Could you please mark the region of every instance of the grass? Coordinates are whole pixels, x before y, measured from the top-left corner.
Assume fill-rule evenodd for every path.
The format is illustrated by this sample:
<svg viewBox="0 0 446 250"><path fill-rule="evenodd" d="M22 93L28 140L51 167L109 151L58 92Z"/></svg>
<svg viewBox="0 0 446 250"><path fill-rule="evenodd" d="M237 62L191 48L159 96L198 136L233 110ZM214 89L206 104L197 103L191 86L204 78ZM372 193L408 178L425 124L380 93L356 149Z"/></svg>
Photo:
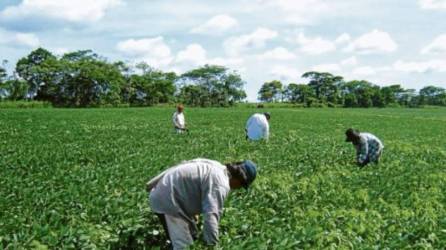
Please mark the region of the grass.
<svg viewBox="0 0 446 250"><path fill-rule="evenodd" d="M52 107L51 103L47 102L39 101L0 101L0 109L7 109L18 108L22 109L27 108L48 108Z"/></svg>
<svg viewBox="0 0 446 250"><path fill-rule="evenodd" d="M148 206L144 186L148 179L167 167L186 159L205 157L225 162L249 158L260 165L258 178L250 191L234 191L228 198L221 224L220 247L224 249L306 249L310 248L355 249L438 249L446 246L446 170L445 126L446 109L272 109L270 142L246 142L244 138L244 125L250 114L264 110L242 108L216 109L186 109L186 116L191 132L187 135L174 135L171 126L172 108L116 108L110 109L5 109L0 112L0 222L0 249L44 248L85 249L150 249L159 247L161 229ZM381 164L360 169L354 165L354 148L345 142L344 132L349 126L376 134L386 144ZM199 241L193 248L202 249Z"/></svg>

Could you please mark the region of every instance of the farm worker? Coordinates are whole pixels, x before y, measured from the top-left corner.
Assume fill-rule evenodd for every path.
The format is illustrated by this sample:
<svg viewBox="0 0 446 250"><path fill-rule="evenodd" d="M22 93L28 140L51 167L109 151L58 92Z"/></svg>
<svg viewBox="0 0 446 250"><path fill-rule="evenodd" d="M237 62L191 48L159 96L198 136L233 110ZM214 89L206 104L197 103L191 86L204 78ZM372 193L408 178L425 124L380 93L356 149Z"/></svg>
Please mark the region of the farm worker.
<svg viewBox="0 0 446 250"><path fill-rule="evenodd" d="M182 133L185 131L187 131L185 119L183 111L184 111L184 106L180 104L180 105L177 106L177 111L174 113L172 118L174 127L177 133Z"/></svg>
<svg viewBox="0 0 446 250"><path fill-rule="evenodd" d="M357 152L357 165L364 166L371 162L378 163L382 153L384 147L381 141L374 135L370 133L360 132L357 130L350 128L346 131L346 142L352 142Z"/></svg>
<svg viewBox="0 0 446 250"><path fill-rule="evenodd" d="M252 162L248 160L224 165L214 160L204 159L199 158L183 162L166 170L148 182L146 187L149 194L149 199L151 208L158 216L163 226L174 249L184 249L193 243L193 240L197 238L197 219L199 214L203 214L204 235L204 241L208 246L216 245L218 241L218 228L219 220L223 210L224 201L230 190L238 189L242 187L247 188L253 182L256 177L256 165Z"/></svg>
<svg viewBox="0 0 446 250"><path fill-rule="evenodd" d="M245 133L246 131L246 139L255 140L265 139L268 140L269 136L269 127L270 113L267 112L262 114L258 113L255 114L251 116L248 120L246 124Z"/></svg>

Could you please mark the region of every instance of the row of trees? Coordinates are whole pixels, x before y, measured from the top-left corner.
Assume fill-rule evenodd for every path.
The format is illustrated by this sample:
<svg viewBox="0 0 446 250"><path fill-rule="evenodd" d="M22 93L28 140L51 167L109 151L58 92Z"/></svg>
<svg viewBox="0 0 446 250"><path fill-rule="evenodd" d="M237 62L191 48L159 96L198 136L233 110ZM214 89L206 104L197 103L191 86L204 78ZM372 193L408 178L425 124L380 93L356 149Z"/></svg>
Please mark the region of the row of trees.
<svg viewBox="0 0 446 250"><path fill-rule="evenodd" d="M148 106L160 103L182 102L188 105L205 106L228 106L247 98L243 88L245 83L238 74L220 66L208 65L195 69L180 75L174 73L155 70L143 62L132 67L122 62L110 62L90 50L85 50L67 53L59 57L54 55L46 49L38 48L25 57L19 60L12 75L8 76L4 65L0 69L0 99L16 100L29 99L50 102L54 105L59 106L82 107L108 105L129 104L133 106Z"/></svg>
<svg viewBox="0 0 446 250"><path fill-rule="evenodd" d="M299 103L308 106L317 106L322 105L352 107L385 107L391 105L409 106L414 107L422 105L431 105L446 106L446 89L434 86L427 86L421 89L418 94L414 89L405 89L399 84L389 86L381 87L363 80L344 81L343 77L321 72L307 72L301 77L309 79L309 84L299 84L291 83L285 86L281 82L276 80L264 83L259 91L259 100L266 102L284 102Z"/></svg>
<svg viewBox="0 0 446 250"><path fill-rule="evenodd" d="M86 107L91 106L128 104L134 106L147 106L163 103L181 102L191 106L229 106L246 99L246 94L242 87L246 84L237 73L221 66L207 65L189 71L181 75L171 72L165 72L154 69L144 63L130 66L122 62L110 62L90 50L84 50L67 53L61 56L56 56L42 48L38 48L25 57L19 60L12 75L8 75L5 69L6 60L0 68L0 99L19 100L26 99L51 102L54 106ZM430 105L446 106L446 92L444 88L433 86L424 87L418 93L413 89L405 89L400 85L394 85L382 87L363 80L345 81L342 76L333 75L328 72L306 72L302 77L308 79L308 84L299 84L291 83L285 86L282 82L276 80L264 83L259 92L259 100L266 102L286 102L297 103L307 106L382 107L393 105L409 106Z"/></svg>

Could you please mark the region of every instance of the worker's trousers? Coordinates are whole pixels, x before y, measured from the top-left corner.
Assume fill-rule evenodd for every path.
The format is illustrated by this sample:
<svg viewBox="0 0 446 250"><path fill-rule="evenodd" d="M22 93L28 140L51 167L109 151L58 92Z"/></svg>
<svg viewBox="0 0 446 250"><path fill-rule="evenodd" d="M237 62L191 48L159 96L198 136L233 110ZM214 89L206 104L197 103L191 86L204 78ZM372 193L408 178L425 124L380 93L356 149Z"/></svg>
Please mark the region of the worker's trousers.
<svg viewBox="0 0 446 250"><path fill-rule="evenodd" d="M196 232L191 232L190 224L185 220L179 217L176 217L165 214L157 214L161 221L171 243L174 250L179 250L186 249L189 245L193 244L193 233L195 236Z"/></svg>

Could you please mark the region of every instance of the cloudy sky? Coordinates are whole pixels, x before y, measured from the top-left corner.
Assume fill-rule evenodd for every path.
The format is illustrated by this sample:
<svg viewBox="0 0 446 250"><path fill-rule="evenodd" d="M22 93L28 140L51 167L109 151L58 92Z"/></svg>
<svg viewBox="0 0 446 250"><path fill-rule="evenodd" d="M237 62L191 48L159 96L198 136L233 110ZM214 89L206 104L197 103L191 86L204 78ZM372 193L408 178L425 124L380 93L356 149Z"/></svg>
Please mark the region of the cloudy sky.
<svg viewBox="0 0 446 250"><path fill-rule="evenodd" d="M57 54L80 49L91 49L110 60L123 60L130 63L144 61L157 68L180 73L206 63L223 65L239 72L247 83L246 89L250 101L256 100L258 90L263 82L277 79L287 83L306 83L300 76L308 70L326 71L343 76L347 79L365 79L380 85L401 84L405 87L418 89L429 84L446 87L446 0L263 0L176 0L0 0L0 59L8 59L10 70L17 60L26 55L33 49L41 46Z"/></svg>

